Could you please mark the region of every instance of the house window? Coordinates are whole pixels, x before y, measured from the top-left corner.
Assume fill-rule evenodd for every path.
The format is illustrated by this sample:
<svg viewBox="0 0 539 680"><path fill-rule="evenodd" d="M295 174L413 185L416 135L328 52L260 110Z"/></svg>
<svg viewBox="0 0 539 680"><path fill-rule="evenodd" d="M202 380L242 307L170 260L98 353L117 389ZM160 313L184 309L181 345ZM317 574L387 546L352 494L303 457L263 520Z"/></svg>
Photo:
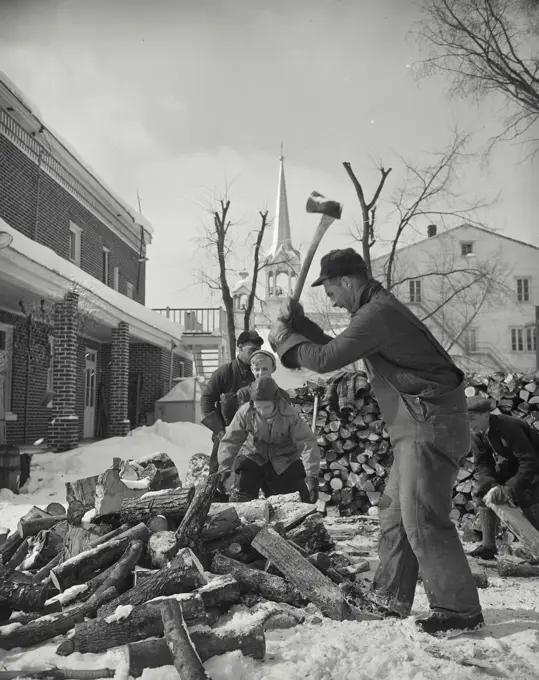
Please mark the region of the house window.
<svg viewBox="0 0 539 680"><path fill-rule="evenodd" d="M80 267L81 265L81 236L82 232L81 228L72 222L70 224L70 231L69 254L70 260L75 264Z"/></svg>
<svg viewBox="0 0 539 680"><path fill-rule="evenodd" d="M477 338L476 329L468 329L465 334L465 341L466 347L468 352L477 352Z"/></svg>
<svg viewBox="0 0 539 680"><path fill-rule="evenodd" d="M102 280L105 285L109 285L109 273L110 253L110 249L103 247L102 256Z"/></svg>
<svg viewBox="0 0 539 680"><path fill-rule="evenodd" d="M461 256L465 256L472 255L473 253L473 242L466 241L462 241L460 242L461 250Z"/></svg>
<svg viewBox="0 0 539 680"><path fill-rule="evenodd" d="M126 286L126 293L129 298L134 300L135 298L135 288L133 284L127 281Z"/></svg>
<svg viewBox="0 0 539 680"><path fill-rule="evenodd" d="M13 327L6 324L0 324L0 410L9 413L11 409L11 394L12 372L13 338Z"/></svg>
<svg viewBox="0 0 539 680"><path fill-rule="evenodd" d="M534 352L536 351L536 326L526 328L526 347L527 351Z"/></svg>
<svg viewBox="0 0 539 680"><path fill-rule="evenodd" d="M119 267L114 267L113 274L113 286L114 290L118 291L119 289Z"/></svg>
<svg viewBox="0 0 539 680"><path fill-rule="evenodd" d="M179 373L178 377L185 377L185 363L184 361L180 361L179 364Z"/></svg>
<svg viewBox="0 0 539 680"><path fill-rule="evenodd" d="M512 351L516 351L520 352L524 351L524 328L511 328L511 347Z"/></svg>
<svg viewBox="0 0 539 680"><path fill-rule="evenodd" d="M530 302L530 278L517 278L517 302Z"/></svg>
<svg viewBox="0 0 539 680"><path fill-rule="evenodd" d="M409 282L410 303L421 303L421 280L413 280Z"/></svg>

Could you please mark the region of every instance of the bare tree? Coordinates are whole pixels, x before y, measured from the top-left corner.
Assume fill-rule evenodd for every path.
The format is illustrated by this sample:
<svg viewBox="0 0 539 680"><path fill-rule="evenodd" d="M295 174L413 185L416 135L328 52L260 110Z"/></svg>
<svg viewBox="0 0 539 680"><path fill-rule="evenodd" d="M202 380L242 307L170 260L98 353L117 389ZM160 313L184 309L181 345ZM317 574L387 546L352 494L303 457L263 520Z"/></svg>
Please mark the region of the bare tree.
<svg viewBox="0 0 539 680"><path fill-rule="evenodd" d="M496 139L517 137L527 132L539 117L539 51L537 38L539 34L539 3L535 0L423 0L422 5L423 18L415 32L420 41L426 45L429 55L420 65L419 76L429 75L441 72L450 75L452 94L480 98L494 93L502 96L505 108L504 117L504 130Z"/></svg>
<svg viewBox="0 0 539 680"><path fill-rule="evenodd" d="M246 308L244 314L244 330L249 330L252 316L257 295L256 293L257 289L259 274L265 265L260 262L261 249L265 233L268 226L268 210L259 212L261 220L260 227L255 233L255 240L253 252L253 256L254 260L253 265L252 275L250 283L250 291L248 296Z"/></svg>

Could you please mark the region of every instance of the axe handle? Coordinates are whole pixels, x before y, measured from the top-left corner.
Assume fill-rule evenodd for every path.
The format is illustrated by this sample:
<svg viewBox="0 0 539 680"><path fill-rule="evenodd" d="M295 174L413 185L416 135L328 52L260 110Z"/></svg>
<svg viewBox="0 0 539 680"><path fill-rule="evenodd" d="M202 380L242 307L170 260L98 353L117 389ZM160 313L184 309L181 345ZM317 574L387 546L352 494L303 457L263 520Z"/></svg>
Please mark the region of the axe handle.
<svg viewBox="0 0 539 680"><path fill-rule="evenodd" d="M299 301L311 264L317 249L324 235L329 227L335 220L335 218L325 215L323 215L317 228L309 247L308 251L302 264L301 268L292 297L292 300Z"/></svg>

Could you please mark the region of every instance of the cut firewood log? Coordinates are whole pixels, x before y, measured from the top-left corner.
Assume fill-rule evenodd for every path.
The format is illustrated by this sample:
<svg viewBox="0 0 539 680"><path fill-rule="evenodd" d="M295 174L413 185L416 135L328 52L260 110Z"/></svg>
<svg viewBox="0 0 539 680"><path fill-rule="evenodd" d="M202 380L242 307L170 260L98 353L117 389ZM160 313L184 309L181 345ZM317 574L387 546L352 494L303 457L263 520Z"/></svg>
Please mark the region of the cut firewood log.
<svg viewBox="0 0 539 680"><path fill-rule="evenodd" d="M239 517L247 522L269 522L271 515L271 506L268 500L264 499L258 499L245 502L223 503L212 503L210 510L211 517L216 513L220 512L225 508L234 507Z"/></svg>
<svg viewBox="0 0 539 680"><path fill-rule="evenodd" d="M223 504L228 506L217 512L213 511L208 517L204 526L202 533L202 541L211 541L231 534L238 530L242 523L237 511L235 507L231 504Z"/></svg>
<svg viewBox="0 0 539 680"><path fill-rule="evenodd" d="M152 481L150 489L176 489L181 487L182 483L180 479L178 469L168 454L164 452L160 452L146 456L135 461L141 468L146 468L152 464L157 470L157 474Z"/></svg>
<svg viewBox="0 0 539 680"><path fill-rule="evenodd" d="M44 511L51 515L64 516L65 520L67 516L65 506L61 503L57 502L50 502L46 507Z"/></svg>
<svg viewBox="0 0 539 680"><path fill-rule="evenodd" d="M132 540L129 544L124 553L117 563L113 565L110 572L96 590L95 593L98 596L110 588L114 588L117 594L120 594L123 585L129 577L140 558L145 544L139 540Z"/></svg>
<svg viewBox="0 0 539 680"><path fill-rule="evenodd" d="M149 532L145 524L141 523L116 537L87 550L53 568L50 573L53 582L60 591L78 583L85 583L96 571L106 568L118 560L132 540L141 540L145 543L149 536Z"/></svg>
<svg viewBox="0 0 539 680"><path fill-rule="evenodd" d="M198 554L201 554L200 546L202 533L208 514L214 494L221 480L221 474L216 473L211 475L200 483L196 488L195 494L191 503L176 532L176 537L178 548L189 548Z"/></svg>
<svg viewBox="0 0 539 680"><path fill-rule="evenodd" d="M30 548L29 537L25 537L22 541L17 549L9 561L5 565L8 570L13 570L18 568L22 564L26 557Z"/></svg>
<svg viewBox="0 0 539 680"><path fill-rule="evenodd" d="M26 669L12 670L4 670L0 671L0 680L16 680L22 678L32 678L32 680L100 680L103 678L111 678L115 677L116 673L115 669L104 668L100 669L74 669L53 667L45 670Z"/></svg>
<svg viewBox="0 0 539 680"><path fill-rule="evenodd" d="M0 548L0 564L7 564L21 545L23 541L19 535L17 531L9 533L8 537L4 543Z"/></svg>
<svg viewBox="0 0 539 680"><path fill-rule="evenodd" d="M31 577L22 579L22 574L19 576L16 571L11 574L4 568L0 572L0 602L3 606L7 606L17 611L30 612L45 612L47 608L44 604L58 592L56 589L48 585L37 585L33 583ZM47 611L61 611L60 607L56 608L52 607Z"/></svg>
<svg viewBox="0 0 539 680"><path fill-rule="evenodd" d="M149 480L146 488L132 488L122 481L120 473L122 460L114 457L112 467L106 470L98 476L95 493L95 502L94 506L99 517L110 515L118 514L124 500L129 499L138 499L146 493L149 489Z"/></svg>
<svg viewBox="0 0 539 680"><path fill-rule="evenodd" d="M180 603L174 600L169 600L161 603L161 613L163 622L164 636L172 656L174 666L182 680L211 680L211 676L206 671L190 637L185 622Z"/></svg>
<svg viewBox="0 0 539 680"><path fill-rule="evenodd" d="M244 655L259 660L264 658L266 649L265 634L259 626L248 629L230 630L217 628L213 629L197 626L189 629L189 634L199 656L203 663L212 657L238 650ZM140 677L146 668L156 668L173 664L171 653L165 638L152 638L128 644L129 666L129 675L135 678Z"/></svg>
<svg viewBox="0 0 539 680"><path fill-rule="evenodd" d="M187 548L178 553L173 563L145 579L122 595L100 609L98 613L98 618L104 618L112 614L119 605L130 605L134 606L155 598L188 592L207 584L208 580L200 563L194 554Z"/></svg>
<svg viewBox="0 0 539 680"><path fill-rule="evenodd" d="M286 537L305 549L310 554L318 552L324 552L334 548L334 542L324 524L323 518L318 512L307 517L304 522L297 527L287 532Z"/></svg>
<svg viewBox="0 0 539 680"><path fill-rule="evenodd" d="M280 522L283 524L284 531L290 531L298 526L309 516L316 512L316 506L312 504L300 502L290 502L286 503L281 503L277 505L272 505L271 523Z"/></svg>
<svg viewBox="0 0 539 680"><path fill-rule="evenodd" d="M151 535L148 542L148 551L151 561L152 567L158 569L164 567L177 552L177 543L175 533L171 531L160 531Z"/></svg>
<svg viewBox="0 0 539 680"><path fill-rule="evenodd" d="M92 542L104 535L111 532L112 527L105 524L88 524L82 527L82 524L74 525L68 523L67 530L64 539L63 554L62 561L66 561L71 558L89 549Z"/></svg>
<svg viewBox="0 0 539 680"><path fill-rule="evenodd" d="M535 559L539 559L539 532L527 519L520 508L503 505L492 504L487 502L488 507L500 518L501 522L509 528L531 552Z"/></svg>
<svg viewBox="0 0 539 680"><path fill-rule="evenodd" d="M206 609L232 605L239 602L241 596L239 584L233 576L229 575L221 575L209 581L207 584L200 587L194 592L198 594L202 597Z"/></svg>
<svg viewBox="0 0 539 680"><path fill-rule="evenodd" d="M68 504L67 517L69 523L73 525L80 525L82 518L88 510L91 510L95 505L95 494L98 475L90 477L84 478L71 482L66 482L66 499Z"/></svg>
<svg viewBox="0 0 539 680"><path fill-rule="evenodd" d="M510 560L498 559L497 564L497 570L500 577L539 577L539 565L533 565Z"/></svg>
<svg viewBox="0 0 539 680"><path fill-rule="evenodd" d="M7 565L17 555L17 557L10 567L14 569L17 566L22 563L27 551L28 542L24 543L24 537L21 537L18 530L10 533L6 541L0 548L0 552L1 564ZM32 519L43 517L47 517L49 514L34 505L19 521L28 521ZM21 548L24 544L25 548ZM22 552L18 553L19 549Z"/></svg>
<svg viewBox="0 0 539 680"><path fill-rule="evenodd" d="M29 536L34 536L41 531L50 529L51 528L60 522L65 520L65 515L50 515L47 517L40 517L28 519L21 518L18 524L17 529L20 536L22 538Z"/></svg>
<svg viewBox="0 0 539 680"><path fill-rule="evenodd" d="M160 604L168 598L161 597L132 607L126 605L116 612L116 608L108 618L93 619L76 623L72 636L62 642L57 650L57 654L65 656L75 652L84 653L102 653L112 648L143 640L150 637L163 636L163 627L160 609ZM181 602L185 618L188 625L204 624L206 620L206 613L201 595L193 593L172 596Z"/></svg>
<svg viewBox="0 0 539 680"><path fill-rule="evenodd" d="M253 539L263 526L263 523L248 523L243 525L233 534L212 540L213 541L205 541L201 544L203 552L207 554L210 554L214 552L225 550L230 546L234 544L242 548L250 545Z"/></svg>
<svg viewBox="0 0 539 680"><path fill-rule="evenodd" d="M192 487L177 489L147 492L138 499L127 499L123 501L120 511L120 515L123 522L131 523L140 522L147 522L152 518L160 515L178 521L183 519L190 505L195 493L195 489Z"/></svg>
<svg viewBox="0 0 539 680"><path fill-rule="evenodd" d="M302 594L307 599L317 606L327 617L340 621L350 618L349 609L339 589L315 567L287 542L272 529L267 527L257 534L252 546L271 561Z"/></svg>
<svg viewBox="0 0 539 680"><path fill-rule="evenodd" d="M44 642L68 631L79 621L83 621L86 616L92 616L100 605L108 601L115 593L115 589L111 588L98 596L92 598L87 602L83 603L64 613L46 616L16 628L6 635L0 635L0 649L8 650L17 647L30 647Z"/></svg>
<svg viewBox="0 0 539 680"><path fill-rule="evenodd" d="M289 585L285 579L249 567L237 561L220 554L216 554L211 563L210 572L217 574L230 574L237 580L241 593L257 593L269 600L297 605L301 603L302 599L297 590Z"/></svg>
<svg viewBox="0 0 539 680"><path fill-rule="evenodd" d="M162 515L158 515L150 519L146 524L151 533L155 533L170 530L169 522L166 517Z"/></svg>

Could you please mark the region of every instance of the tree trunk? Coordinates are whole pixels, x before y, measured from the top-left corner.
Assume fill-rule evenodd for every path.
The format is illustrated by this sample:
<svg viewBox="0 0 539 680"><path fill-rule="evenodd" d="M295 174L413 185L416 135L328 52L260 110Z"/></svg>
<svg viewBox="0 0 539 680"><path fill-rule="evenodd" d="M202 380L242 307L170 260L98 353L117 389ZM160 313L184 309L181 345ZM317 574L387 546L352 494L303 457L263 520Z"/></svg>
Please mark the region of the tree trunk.
<svg viewBox="0 0 539 680"><path fill-rule="evenodd" d="M194 559L174 562L169 566L158 571L153 575L143 580L139 584L111 602L101 608L98 613L98 618L104 618L114 613L117 607L121 605L138 605L157 597L163 597L194 590L207 583L207 579L198 561L188 548L187 550ZM177 558L181 556L180 552Z"/></svg>
<svg viewBox="0 0 539 680"><path fill-rule="evenodd" d="M176 532L176 536L178 548L190 548L196 553L200 554L200 546L201 536L211 503L213 497L221 478L219 472L211 475L197 486L194 497L181 523Z"/></svg>
<svg viewBox="0 0 539 680"><path fill-rule="evenodd" d="M30 536L34 536L41 531L50 529L60 522L65 521L65 516L55 516L51 515L47 517L39 517L28 519L21 518L18 524L17 530L20 537L25 538Z"/></svg>
<svg viewBox="0 0 539 680"><path fill-rule="evenodd" d="M6 650L12 649L16 647L30 647L42 643L59 635L67 633L77 623L94 614L98 607L106 602L115 595L115 590L112 588L107 591L74 608L67 612L56 615L51 621L48 616L45 620L39 619L18 628L6 635L0 635L0 648Z"/></svg>
<svg viewBox="0 0 539 680"><path fill-rule="evenodd" d="M170 650L174 665L180 678L184 680L211 680L210 676L206 671L190 637L186 626L180 602L174 600L169 600L161 603L161 612L165 639Z"/></svg>
<svg viewBox="0 0 539 680"><path fill-rule="evenodd" d="M87 581L94 573L107 567L118 560L132 540L138 540L147 541L149 534L147 527L141 523L116 537L88 550L58 565L51 570L51 577L53 582L59 590L63 591L73 585Z"/></svg>
<svg viewBox="0 0 539 680"><path fill-rule="evenodd" d="M497 569L500 577L539 577L539 565L533 565L515 562L508 560L499 559L497 563Z"/></svg>
<svg viewBox="0 0 539 680"><path fill-rule="evenodd" d="M253 547L270 560L305 597L314 604L328 617L340 621L349 618L348 607L339 589L325 576L271 528L264 528L253 541Z"/></svg>
<svg viewBox="0 0 539 680"><path fill-rule="evenodd" d="M122 556L115 565L113 565L110 572L94 593L98 596L110 588L114 588L119 594L123 585L127 580L131 574L141 555L145 544L139 540L133 540L128 546Z"/></svg>
<svg viewBox="0 0 539 680"><path fill-rule="evenodd" d="M207 609L235 604L239 602L241 597L239 585L236 579L229 575L223 575L213 579L207 584L199 588L194 592L198 594L202 597L204 604Z"/></svg>
<svg viewBox="0 0 539 680"><path fill-rule="evenodd" d="M163 635L163 625L160 610L164 597L132 607L125 617L109 617L77 622L72 636L62 642L57 651L59 655L66 656L74 652L85 653L100 653L116 647L146 639L151 637ZM189 626L206 622L206 613L201 596L193 593L177 596L182 603L184 616Z"/></svg>
<svg viewBox="0 0 539 680"><path fill-rule="evenodd" d="M45 603L57 594L57 590L49 585L37 585L33 583L31 577L27 583L16 579L16 572L12 576L4 570L0 574L0 603L13 609L18 611L29 612L45 612L46 608ZM47 611L54 611L54 607L50 607ZM62 609L58 605L57 612Z"/></svg>
<svg viewBox="0 0 539 680"><path fill-rule="evenodd" d="M161 515L178 521L183 519L192 501L195 491L193 487L175 489L171 490L166 493L154 492L148 492L138 499L126 499L122 504L120 512L122 521L129 523L140 522L146 522L152 518Z"/></svg>
<svg viewBox="0 0 539 680"><path fill-rule="evenodd" d="M210 569L212 573L219 574L231 574L238 582L241 593L256 593L269 600L277 602L283 602L295 605L301 603L302 598L297 591L288 584L286 580L280 577L271 575L259 570L253 569L237 561L220 554L216 554L213 559Z"/></svg>
<svg viewBox="0 0 539 680"><path fill-rule="evenodd" d="M265 636L260 626L244 630L223 630L195 627L188 632L199 656L203 663L212 657L239 650L246 656L259 660L264 659L266 648ZM148 639L133 643L128 645L129 661L129 673L132 677L136 678L141 676L145 668L155 668L173 664L171 653L165 639Z"/></svg>
<svg viewBox="0 0 539 680"><path fill-rule="evenodd" d="M240 528L242 523L235 507L231 504L221 504L227 506L219 511L213 511L213 503L209 514L203 529L202 536L202 541L210 541L222 537L227 536L236 531Z"/></svg>

